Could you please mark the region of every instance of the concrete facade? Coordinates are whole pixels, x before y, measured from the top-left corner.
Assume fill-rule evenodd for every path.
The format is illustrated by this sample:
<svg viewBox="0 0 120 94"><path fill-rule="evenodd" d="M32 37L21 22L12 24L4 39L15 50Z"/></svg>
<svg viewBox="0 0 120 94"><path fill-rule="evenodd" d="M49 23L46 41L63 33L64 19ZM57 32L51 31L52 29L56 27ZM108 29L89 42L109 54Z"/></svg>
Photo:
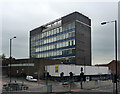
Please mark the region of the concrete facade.
<svg viewBox="0 0 120 94"><path fill-rule="evenodd" d="M76 60L77 64L86 65L91 65L91 31L90 33L91 30L90 25L90 20L88 20L88 22L89 24L85 23L86 25L83 24L78 21L76 21Z"/></svg>

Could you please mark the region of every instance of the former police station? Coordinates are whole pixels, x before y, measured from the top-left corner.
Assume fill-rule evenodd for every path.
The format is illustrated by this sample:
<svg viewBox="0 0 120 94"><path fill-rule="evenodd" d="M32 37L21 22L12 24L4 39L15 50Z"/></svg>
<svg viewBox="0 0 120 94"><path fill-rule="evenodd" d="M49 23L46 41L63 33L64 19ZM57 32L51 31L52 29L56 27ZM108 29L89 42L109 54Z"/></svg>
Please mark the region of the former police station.
<svg viewBox="0 0 120 94"><path fill-rule="evenodd" d="M50 65L54 66L52 68L53 72L55 67L56 68L56 64L71 66L75 65L76 67L83 66L89 66L90 71L93 67L91 65L92 60L91 57L91 19L90 19L86 16L78 12L74 12L67 15L53 21L45 24L41 26L30 31L29 54L30 58L28 59L13 59L15 58L9 59L4 59L3 62L3 74L9 76L10 72L10 66L11 68L11 75L14 76L21 76L21 73L25 75L34 75L32 76L39 75L41 79L43 76L44 78L44 74L46 71L50 73L51 69L47 70L46 68L49 67L50 69L49 65ZM104 76L110 74L110 72L108 68L108 66L104 66L105 72ZM57 76L61 76L60 75L59 71L57 71ZM94 75L103 75L99 73L94 74L93 72ZM63 72L67 70L68 69L62 68L65 69L60 72ZM70 69L68 70L72 72L72 69L68 68ZM78 74L81 72L80 71L76 73ZM60 69L58 67L57 70L59 70ZM69 75L67 74L66 74L67 76ZM100 65L99 68L100 70ZM101 70L103 69L102 67Z"/></svg>

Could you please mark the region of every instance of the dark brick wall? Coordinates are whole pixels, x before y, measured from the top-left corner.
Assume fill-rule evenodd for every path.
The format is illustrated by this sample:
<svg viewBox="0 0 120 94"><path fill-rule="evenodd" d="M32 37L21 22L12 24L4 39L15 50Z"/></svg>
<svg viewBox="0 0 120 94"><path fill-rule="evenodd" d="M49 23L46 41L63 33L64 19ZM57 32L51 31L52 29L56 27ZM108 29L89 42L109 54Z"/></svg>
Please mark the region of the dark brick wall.
<svg viewBox="0 0 120 94"><path fill-rule="evenodd" d="M33 73L38 72L41 78L42 76L43 78L45 70L45 66L48 65L60 64L62 62L60 60L46 59L39 59L35 58L37 59L15 59L11 61L11 65L12 64L21 64L30 63L34 63L34 66L28 66L30 67L26 66L20 66L12 67L11 70L11 75L14 76L21 76L21 72L22 72L26 75L31 75L35 76L38 75ZM4 73L7 73L2 75L9 75L9 71L10 71L8 66L4 67L3 68ZM7 60L3 60L2 64L3 63L2 65L5 66L6 63L6 65L10 63L10 62L7 58ZM18 69L19 73L17 75L17 71ZM24 69L24 71L21 70Z"/></svg>
<svg viewBox="0 0 120 94"><path fill-rule="evenodd" d="M114 59L113 61L111 61L108 65L109 68L113 74L116 74L116 64ZM117 72L120 78L120 61L117 61Z"/></svg>

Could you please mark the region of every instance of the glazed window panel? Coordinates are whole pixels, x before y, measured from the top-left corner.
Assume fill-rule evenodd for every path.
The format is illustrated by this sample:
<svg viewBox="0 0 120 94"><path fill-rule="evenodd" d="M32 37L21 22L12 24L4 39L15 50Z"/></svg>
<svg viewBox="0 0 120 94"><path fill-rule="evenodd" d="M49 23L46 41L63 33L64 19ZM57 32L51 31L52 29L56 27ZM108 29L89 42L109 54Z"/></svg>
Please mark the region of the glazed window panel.
<svg viewBox="0 0 120 94"><path fill-rule="evenodd" d="M72 22L72 28L75 28L75 22Z"/></svg>
<svg viewBox="0 0 120 94"><path fill-rule="evenodd" d="M75 45L75 39L73 42L73 45Z"/></svg>
<svg viewBox="0 0 120 94"><path fill-rule="evenodd" d="M59 33L59 29L57 27L56 29L56 33Z"/></svg>
<svg viewBox="0 0 120 94"><path fill-rule="evenodd" d="M62 32L62 27L59 27L59 31Z"/></svg>

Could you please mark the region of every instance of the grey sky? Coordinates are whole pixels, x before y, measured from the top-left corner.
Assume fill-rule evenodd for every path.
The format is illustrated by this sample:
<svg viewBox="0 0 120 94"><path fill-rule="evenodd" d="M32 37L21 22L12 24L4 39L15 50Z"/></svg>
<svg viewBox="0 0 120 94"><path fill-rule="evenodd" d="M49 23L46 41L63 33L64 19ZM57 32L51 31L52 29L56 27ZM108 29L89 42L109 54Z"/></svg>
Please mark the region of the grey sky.
<svg viewBox="0 0 120 94"><path fill-rule="evenodd" d="M108 21L117 19L117 14L118 10L117 2L81 2L78 0L73 1L69 0L63 1L65 0L10 0L3 0L2 7L2 53L5 53L6 56L9 57L9 39L16 35L17 38L13 40L12 49L12 56L16 58L28 58L29 56L29 31L46 23L61 17L72 12L77 11L87 16L91 19L92 23L92 31L91 29L92 35L92 60L93 64L106 63L107 63L114 59L114 27L113 23L108 24L104 26L99 25L103 21Z"/></svg>

